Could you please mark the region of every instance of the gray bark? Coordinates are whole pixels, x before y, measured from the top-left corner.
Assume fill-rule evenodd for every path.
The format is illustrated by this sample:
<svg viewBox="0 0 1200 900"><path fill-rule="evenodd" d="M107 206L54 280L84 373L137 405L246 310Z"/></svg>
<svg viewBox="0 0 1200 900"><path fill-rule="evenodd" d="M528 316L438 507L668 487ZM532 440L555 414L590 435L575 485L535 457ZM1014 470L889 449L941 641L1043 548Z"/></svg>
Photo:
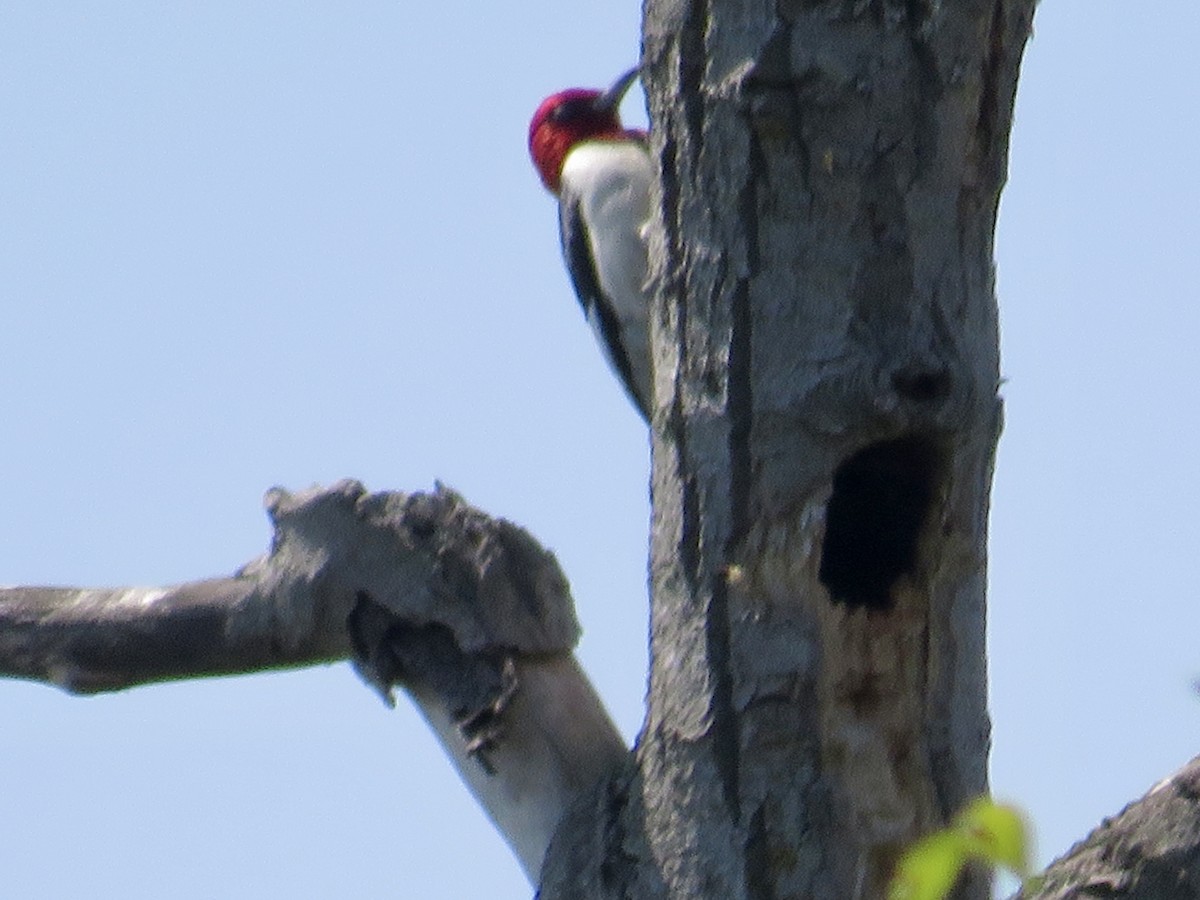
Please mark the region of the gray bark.
<svg viewBox="0 0 1200 900"><path fill-rule="evenodd" d="M440 488L431 494L367 493L359 483L344 483L294 496L277 488L268 494L267 507L275 529L270 553L230 577L163 588L0 588L0 675L48 682L75 693L113 691L155 681L285 668L352 658L362 675L390 700L393 683L410 693L461 775L508 842L532 881L536 878L553 832L572 797L622 764L629 752L571 652L579 632L566 580L553 556L520 527L470 508L456 493Z"/></svg>
<svg viewBox="0 0 1200 900"><path fill-rule="evenodd" d="M239 673L333 661L353 656L355 633L347 624L367 607L411 624L444 629L466 655L506 650L532 657L569 653L580 635L567 582L553 556L519 527L471 508L454 492L440 487L433 494L369 493L358 482L348 481L296 495L277 488L264 501L274 529L270 553L244 566L233 576L162 588L0 588L0 675L45 681L76 693L110 691L161 680Z"/></svg>
<svg viewBox="0 0 1200 900"><path fill-rule="evenodd" d="M644 39L652 148L660 168L656 313L652 571L652 656L648 712L633 768L576 810L555 841L543 880L543 897L880 898L899 850L988 788L985 647L986 518L994 449L1001 419L992 244L1020 58L1030 27L1034 0L725 3L714 0L647 0ZM984 897L987 883L978 875L960 888L961 897Z"/></svg>
<svg viewBox="0 0 1200 900"><path fill-rule="evenodd" d="M1090 835L1049 866L1039 887L1018 893L1023 900L1087 900L1119 897L1125 900L1193 900L1200 895L1200 756L1174 775L1155 786L1148 794L1096 828Z"/></svg>

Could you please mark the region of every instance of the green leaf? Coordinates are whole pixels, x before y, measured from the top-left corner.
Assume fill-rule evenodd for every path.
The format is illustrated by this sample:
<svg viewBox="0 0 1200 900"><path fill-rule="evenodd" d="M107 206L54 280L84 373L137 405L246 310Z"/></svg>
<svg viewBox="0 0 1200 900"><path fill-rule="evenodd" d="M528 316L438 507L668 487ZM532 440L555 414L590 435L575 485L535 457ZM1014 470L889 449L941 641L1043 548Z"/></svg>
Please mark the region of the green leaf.
<svg viewBox="0 0 1200 900"><path fill-rule="evenodd" d="M888 900L944 900L954 885L970 854L962 834L957 829L946 829L934 833L917 842L905 852L898 863L889 888Z"/></svg>
<svg viewBox="0 0 1200 900"><path fill-rule="evenodd" d="M1029 830L1020 811L1010 805L996 803L985 797L980 797L968 804L956 818L955 827L962 837L968 853L973 857L1007 869L1023 880L1030 876L1030 847Z"/></svg>

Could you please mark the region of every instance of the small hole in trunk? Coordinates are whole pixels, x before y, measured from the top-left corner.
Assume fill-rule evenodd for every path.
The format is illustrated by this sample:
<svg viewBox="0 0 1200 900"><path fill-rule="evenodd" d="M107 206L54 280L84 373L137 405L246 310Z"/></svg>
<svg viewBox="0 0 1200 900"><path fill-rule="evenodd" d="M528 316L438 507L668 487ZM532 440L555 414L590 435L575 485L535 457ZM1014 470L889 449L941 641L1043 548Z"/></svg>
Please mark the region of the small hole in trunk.
<svg viewBox="0 0 1200 900"><path fill-rule="evenodd" d="M844 462L834 474L832 492L826 509L826 526L819 576L834 602L876 610L887 610L893 605L892 588L899 577L912 572L916 564L919 540L941 471L941 455L932 441L917 437L907 437L868 446Z"/></svg>

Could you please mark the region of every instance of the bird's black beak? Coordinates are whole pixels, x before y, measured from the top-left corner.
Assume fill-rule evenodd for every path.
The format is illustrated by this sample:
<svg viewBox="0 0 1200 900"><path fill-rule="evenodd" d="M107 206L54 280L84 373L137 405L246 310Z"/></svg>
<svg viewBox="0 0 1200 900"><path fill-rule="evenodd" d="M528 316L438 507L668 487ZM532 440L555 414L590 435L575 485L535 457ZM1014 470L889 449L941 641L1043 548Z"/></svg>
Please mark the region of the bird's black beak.
<svg viewBox="0 0 1200 900"><path fill-rule="evenodd" d="M639 74L639 68L635 67L626 72L607 89L595 99L594 106L597 111L606 112L616 112L625 95Z"/></svg>

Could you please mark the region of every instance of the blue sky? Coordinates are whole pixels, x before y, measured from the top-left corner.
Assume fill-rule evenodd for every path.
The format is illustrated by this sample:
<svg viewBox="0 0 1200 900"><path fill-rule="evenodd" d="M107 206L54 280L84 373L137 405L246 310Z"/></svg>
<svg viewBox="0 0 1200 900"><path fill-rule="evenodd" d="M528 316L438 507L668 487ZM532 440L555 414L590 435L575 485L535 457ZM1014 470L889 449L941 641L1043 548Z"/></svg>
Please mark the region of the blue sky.
<svg viewBox="0 0 1200 900"><path fill-rule="evenodd" d="M585 632L581 656L627 737L637 733L644 697L647 440L593 345L560 266L554 207L525 158L526 121L541 97L564 85L604 84L637 58L638 4L529 2L453 8L431 4L84 4L17 0L0 10L0 453L7 488L0 520L0 582L11 584L158 584L228 573L266 548L262 492L356 476L373 489L423 490L439 478L485 509L525 524L557 553L572 582ZM1194 354L1200 332L1194 273L1200 205L1200 80L1193 65L1200 10L1192 1L1048 0L1041 5L1023 76L997 246L1007 415L993 493L990 634L994 790L1031 811L1045 859L1200 751L1197 571L1199 476L1194 460L1200 393ZM37 685L0 681L0 857L4 893L23 898L265 898L359 893L434 898L529 896L523 877L411 708L389 711L342 665L308 671L162 686L83 700Z"/></svg>

